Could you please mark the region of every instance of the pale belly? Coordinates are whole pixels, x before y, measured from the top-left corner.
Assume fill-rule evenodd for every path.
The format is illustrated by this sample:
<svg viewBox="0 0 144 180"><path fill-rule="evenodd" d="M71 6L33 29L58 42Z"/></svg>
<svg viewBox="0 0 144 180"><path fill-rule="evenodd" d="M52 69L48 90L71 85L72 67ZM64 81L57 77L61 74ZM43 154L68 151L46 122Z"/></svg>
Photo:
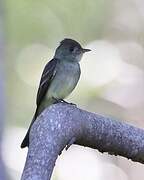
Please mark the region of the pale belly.
<svg viewBox="0 0 144 180"><path fill-rule="evenodd" d="M80 76L80 71L79 64L73 64L67 63L69 64L64 64L60 66L56 74L56 75L52 81L50 86L47 92L46 97L48 99L52 97L59 99L63 99L69 95L75 87L76 86Z"/></svg>

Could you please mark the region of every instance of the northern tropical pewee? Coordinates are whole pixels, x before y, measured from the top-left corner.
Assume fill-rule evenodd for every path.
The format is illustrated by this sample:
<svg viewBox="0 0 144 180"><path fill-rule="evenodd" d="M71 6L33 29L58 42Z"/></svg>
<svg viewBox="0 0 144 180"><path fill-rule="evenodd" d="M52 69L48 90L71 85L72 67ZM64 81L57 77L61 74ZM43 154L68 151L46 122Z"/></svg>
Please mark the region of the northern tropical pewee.
<svg viewBox="0 0 144 180"><path fill-rule="evenodd" d="M29 135L30 129L37 117L45 108L57 102L61 101L71 93L77 84L78 81L80 77L80 72L81 74L79 62L81 60L83 53L90 51L89 49L83 49L79 43L74 40L70 39L64 39L60 44L56 50L54 57L51 61L47 63L42 74L39 87L38 90L36 102L37 106L34 116L26 135L21 145L21 149L27 146L29 146Z"/></svg>

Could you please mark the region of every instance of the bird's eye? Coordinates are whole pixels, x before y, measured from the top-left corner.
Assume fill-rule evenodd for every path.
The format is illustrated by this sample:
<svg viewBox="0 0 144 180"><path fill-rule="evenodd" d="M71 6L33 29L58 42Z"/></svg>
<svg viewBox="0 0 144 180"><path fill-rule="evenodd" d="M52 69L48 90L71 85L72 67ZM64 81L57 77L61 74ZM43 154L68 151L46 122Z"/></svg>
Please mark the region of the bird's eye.
<svg viewBox="0 0 144 180"><path fill-rule="evenodd" d="M70 47L69 50L71 52L75 51L74 50L74 47Z"/></svg>

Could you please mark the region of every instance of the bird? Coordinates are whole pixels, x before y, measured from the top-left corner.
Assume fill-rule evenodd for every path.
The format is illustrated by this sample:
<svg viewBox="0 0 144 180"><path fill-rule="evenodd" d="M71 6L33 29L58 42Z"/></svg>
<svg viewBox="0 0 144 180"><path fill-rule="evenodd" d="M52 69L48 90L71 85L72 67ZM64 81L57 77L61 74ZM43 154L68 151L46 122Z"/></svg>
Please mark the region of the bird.
<svg viewBox="0 0 144 180"><path fill-rule="evenodd" d="M56 49L53 59L46 64L41 77L37 94L36 101L36 110L28 130L21 144L21 148L29 147L29 136L30 130L33 124L36 119L43 111L46 107L48 107L53 104L59 102L65 102L64 99L65 98L73 91L77 84L79 80L81 72L80 65L79 63L84 53L87 52L91 51L90 49L86 49L81 47L80 43L75 40L67 38L65 38L65 39L61 41L59 45Z"/></svg>

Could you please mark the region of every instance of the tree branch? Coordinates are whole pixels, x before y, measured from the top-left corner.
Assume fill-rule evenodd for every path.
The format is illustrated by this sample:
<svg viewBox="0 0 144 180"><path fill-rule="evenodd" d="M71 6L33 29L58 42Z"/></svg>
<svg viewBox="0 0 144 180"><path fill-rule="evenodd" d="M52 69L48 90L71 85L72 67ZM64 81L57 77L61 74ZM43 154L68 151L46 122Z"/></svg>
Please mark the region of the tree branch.
<svg viewBox="0 0 144 180"><path fill-rule="evenodd" d="M26 162L21 180L50 180L51 175L57 158L58 156L66 146L68 147L74 143L80 145L89 147L97 149L101 152L108 152L109 154L120 155L137 162L144 163L144 130L134 127L123 122L117 121L107 117L101 115L88 112L84 110L78 109L77 107L63 103L59 103L51 106L44 111L37 119L33 125L30 134L30 144L29 148Z"/></svg>

